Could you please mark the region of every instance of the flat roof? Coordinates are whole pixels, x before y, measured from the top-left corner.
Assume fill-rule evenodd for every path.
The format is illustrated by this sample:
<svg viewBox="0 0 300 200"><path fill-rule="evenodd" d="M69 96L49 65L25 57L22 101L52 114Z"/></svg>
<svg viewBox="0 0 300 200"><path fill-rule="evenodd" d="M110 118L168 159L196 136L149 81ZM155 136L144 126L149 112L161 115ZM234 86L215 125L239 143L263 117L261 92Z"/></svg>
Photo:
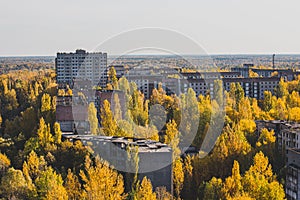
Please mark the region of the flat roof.
<svg viewBox="0 0 300 200"><path fill-rule="evenodd" d="M139 148L139 152L172 152L172 149L166 144L152 140L150 140L142 138L136 138L124 137L112 136L92 135L76 135L72 133L68 132L63 132L62 137L66 139L73 140L80 140L83 142L102 142L100 143L106 142L123 144L127 146L129 145L136 146Z"/></svg>

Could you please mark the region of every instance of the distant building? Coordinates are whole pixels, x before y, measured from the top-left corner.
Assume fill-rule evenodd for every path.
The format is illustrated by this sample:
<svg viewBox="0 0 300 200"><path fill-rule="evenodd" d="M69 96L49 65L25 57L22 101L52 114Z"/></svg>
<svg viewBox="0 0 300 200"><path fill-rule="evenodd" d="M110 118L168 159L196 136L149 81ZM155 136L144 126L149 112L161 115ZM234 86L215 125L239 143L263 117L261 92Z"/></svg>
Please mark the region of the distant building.
<svg viewBox="0 0 300 200"><path fill-rule="evenodd" d="M76 79L80 81L90 81L92 85L90 86L95 86L99 84L101 87L105 87L107 82L107 53L89 53L84 50L76 50L76 53L57 53L57 56L55 60L55 65L57 77L57 82L60 87L64 87L66 85L73 87L74 83Z"/></svg>
<svg viewBox="0 0 300 200"><path fill-rule="evenodd" d="M229 91L231 83L239 83L244 90L245 96L247 97L259 99L264 99L264 91L269 91L273 94L275 94L275 90L279 84L280 78L276 77L262 78L222 78L222 76L218 77L217 73L213 79L212 77L204 79L200 72L197 76L184 74L186 80L181 87L183 88L183 92L187 92L187 88L192 88L195 92L197 96L201 94L202 95L210 94L211 97L214 97L214 90L213 92L214 84L214 80L222 80L223 84L224 91ZM237 76L236 74L231 76Z"/></svg>
<svg viewBox="0 0 300 200"><path fill-rule="evenodd" d="M300 125L299 123L283 121L284 120L258 120L256 121L255 121L258 133L259 132L260 132L262 128L267 128L270 132L270 130L274 130L278 147L278 149L282 151L281 152L285 153L285 150L291 148L296 148L296 149L300 148Z"/></svg>
<svg viewBox="0 0 300 200"><path fill-rule="evenodd" d="M273 95L275 94L275 90L280 82L280 78L276 77L271 77L263 78L259 77L257 78L240 78L232 79L226 78L228 79L223 79L224 87L225 90L228 91L230 90L230 84L233 83L239 83L242 87L244 90L245 96L247 97L259 99L263 99L264 97L264 92L266 91L270 91Z"/></svg>
<svg viewBox="0 0 300 200"><path fill-rule="evenodd" d="M284 150L290 148L296 148L296 149L300 148L300 124L296 123L292 124L293 123L285 123L281 125L281 130L279 135L278 136L278 146L282 149Z"/></svg>
<svg viewBox="0 0 300 200"><path fill-rule="evenodd" d="M244 64L243 67L232 67L231 70L232 72L236 72L240 73L242 77L246 78L250 78L249 77L250 70L257 74L260 78L261 77L267 78L273 76L277 77L282 78L285 80L289 81L293 80L300 74L299 71L295 71L291 69L268 69L254 68L254 65L252 64ZM276 72L277 74L274 73Z"/></svg>
<svg viewBox="0 0 300 200"><path fill-rule="evenodd" d="M161 83L163 88L168 95L175 94L186 93L190 87L195 91L197 96L201 95L205 95L209 94L213 99L214 95L214 80L221 80L223 84L224 91L229 91L231 83L239 83L244 90L246 98L247 97L259 99L264 99L264 91L269 91L273 94L275 94L275 90L280 82L280 77L264 77L246 78L242 77L242 72L182 72L178 74L173 70L173 74L157 73L152 73L155 71L152 69L144 69L142 70L136 70L132 73L125 74L125 77L131 82L135 82L139 90L144 94L146 99L150 98L152 94L152 90L159 87L157 86Z"/></svg>
<svg viewBox="0 0 300 200"><path fill-rule="evenodd" d="M281 128L281 126L286 123L286 121L280 120L257 120L255 121L256 125L256 128L259 133L261 130L261 129L265 128L269 130L269 131L274 130L276 136L278 136L280 134L282 126Z"/></svg>
<svg viewBox="0 0 300 200"><path fill-rule="evenodd" d="M286 153L287 159L287 165L286 184L286 196L288 200L299 200L300 198L300 150L298 149L287 149L287 155Z"/></svg>
<svg viewBox="0 0 300 200"><path fill-rule="evenodd" d="M286 161L285 163L287 170L286 178L285 183L285 190L286 196L288 200L300 200L300 136L300 124L296 123L289 122L277 120L257 120L256 123L258 134L262 128L266 128L269 130L273 130L275 131L277 147L283 155Z"/></svg>
<svg viewBox="0 0 300 200"><path fill-rule="evenodd" d="M83 135L63 134L63 139L73 141L80 140L85 145L91 145L93 151L116 168L124 177L125 187L125 191L128 192L131 190L131 186L133 179L133 173L131 173L135 165L134 160L128 157L129 154L127 150L129 147L137 149L139 161L138 174L138 179L141 181L145 176L150 179L154 190L157 187L166 187L167 191L173 193L172 158L172 149L165 144L150 140L131 138L119 137L105 136Z"/></svg>
<svg viewBox="0 0 300 200"><path fill-rule="evenodd" d="M81 134L86 133L87 130L89 130L88 115L88 107L86 103L81 103L79 97L77 98L72 98L72 96L58 96L57 98L56 113L56 120L60 125L62 132L78 133Z"/></svg>
<svg viewBox="0 0 300 200"><path fill-rule="evenodd" d="M248 78L249 76L249 70L255 66L252 64L243 64L243 67L235 67L231 68L232 73L233 72L237 72L241 73L241 76L245 78Z"/></svg>
<svg viewBox="0 0 300 200"><path fill-rule="evenodd" d="M153 89L156 88L158 88L159 83L164 83L164 79L165 80L163 75L146 73L147 72L141 71L143 72L139 73L136 71L133 72L135 73L129 73L125 76L129 82L133 82L136 83L137 87L137 89L143 93L146 99L148 99L151 97Z"/></svg>

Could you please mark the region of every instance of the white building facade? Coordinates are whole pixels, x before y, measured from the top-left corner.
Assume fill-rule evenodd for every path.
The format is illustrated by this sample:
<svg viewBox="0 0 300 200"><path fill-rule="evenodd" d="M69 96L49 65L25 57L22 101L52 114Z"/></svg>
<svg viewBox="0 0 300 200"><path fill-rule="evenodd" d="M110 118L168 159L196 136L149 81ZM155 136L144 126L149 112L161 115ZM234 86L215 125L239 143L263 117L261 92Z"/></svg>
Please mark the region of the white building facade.
<svg viewBox="0 0 300 200"><path fill-rule="evenodd" d="M76 53L58 53L55 61L57 78L57 83L60 85L68 85L72 88L76 79L83 81L89 81L93 86L100 85L101 87L105 87L107 82L107 53L95 52L97 53L89 53L84 50L76 50Z"/></svg>

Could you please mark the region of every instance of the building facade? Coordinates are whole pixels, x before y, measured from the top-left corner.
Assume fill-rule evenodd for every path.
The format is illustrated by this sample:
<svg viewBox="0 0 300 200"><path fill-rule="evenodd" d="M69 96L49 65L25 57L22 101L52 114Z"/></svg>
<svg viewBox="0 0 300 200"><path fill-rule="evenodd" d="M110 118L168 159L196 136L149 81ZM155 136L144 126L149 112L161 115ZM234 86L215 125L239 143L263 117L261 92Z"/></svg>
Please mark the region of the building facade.
<svg viewBox="0 0 300 200"><path fill-rule="evenodd" d="M78 97L66 96L59 96L57 97L56 110L56 120L60 125L62 132L66 132L83 134L89 131L88 112L88 104Z"/></svg>
<svg viewBox="0 0 300 200"><path fill-rule="evenodd" d="M276 137L276 141L278 149L282 154L285 159L285 165L287 170L285 184L285 188L286 198L289 200L300 200L300 124L296 123L289 122L277 120L257 120L256 123L258 134L262 128L266 128L269 130L274 130Z"/></svg>
<svg viewBox="0 0 300 200"><path fill-rule="evenodd" d="M102 52L92 53L87 52L84 50L76 50L76 53L57 53L57 58L56 56L55 62L57 78L57 82L59 86L64 87L65 85L69 85L72 88L76 80L77 79L81 81L90 81L93 86L100 85L101 87L105 87L107 82L107 53L100 53Z"/></svg>
<svg viewBox="0 0 300 200"><path fill-rule="evenodd" d="M286 184L286 196L288 200L299 200L300 198L300 150L298 149L287 149L287 165Z"/></svg>
<svg viewBox="0 0 300 200"><path fill-rule="evenodd" d="M133 180L134 173L137 172L138 180L142 181L145 176L150 179L154 190L157 187L165 187L171 194L173 191L172 158L172 149L165 144L156 141L141 139L110 136L81 135L68 134L63 134L62 136L64 140L74 141L79 140L85 145L89 145L95 153L105 160L123 175L125 186L125 191L130 193ZM138 156L138 169L136 168L136 164L134 158L136 152Z"/></svg>

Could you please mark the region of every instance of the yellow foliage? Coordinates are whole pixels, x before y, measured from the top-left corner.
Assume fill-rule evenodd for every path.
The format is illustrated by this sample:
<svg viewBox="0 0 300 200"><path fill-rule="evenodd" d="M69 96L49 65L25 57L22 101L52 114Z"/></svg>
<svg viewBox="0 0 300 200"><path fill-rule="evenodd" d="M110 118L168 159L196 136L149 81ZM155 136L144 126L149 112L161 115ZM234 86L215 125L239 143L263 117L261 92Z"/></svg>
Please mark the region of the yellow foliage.
<svg viewBox="0 0 300 200"><path fill-rule="evenodd" d="M85 163L85 171L81 170L80 175L84 183L84 190L83 195L85 199L94 200L94 199L101 200L116 200L125 199L123 177L114 170L110 168L107 162L103 161L96 157L96 161L95 166L93 166L91 161L87 155Z"/></svg>
<svg viewBox="0 0 300 200"><path fill-rule="evenodd" d="M141 184L138 185L136 193L134 196L134 200L156 200L156 195L153 191L152 185L150 180L145 177L144 177L141 183Z"/></svg>

